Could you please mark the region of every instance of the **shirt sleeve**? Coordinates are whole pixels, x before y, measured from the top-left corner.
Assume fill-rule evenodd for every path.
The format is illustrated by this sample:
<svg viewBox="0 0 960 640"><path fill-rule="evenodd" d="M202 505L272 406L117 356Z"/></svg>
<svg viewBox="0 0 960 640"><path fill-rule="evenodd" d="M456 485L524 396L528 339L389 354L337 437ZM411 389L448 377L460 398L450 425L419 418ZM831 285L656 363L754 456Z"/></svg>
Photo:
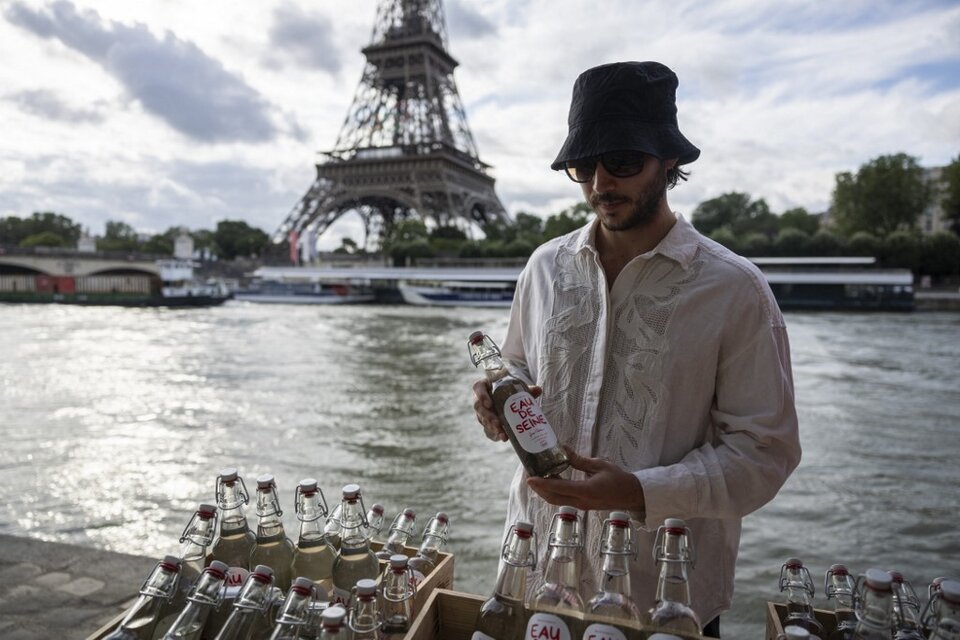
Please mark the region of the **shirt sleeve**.
<svg viewBox="0 0 960 640"><path fill-rule="evenodd" d="M710 440L675 463L634 472L643 487L647 512L634 515L650 528L656 528L667 517L690 518L739 518L759 508L772 499L798 464L801 455L787 332L781 321L763 327L739 350L719 362L713 403L710 413Z"/></svg>

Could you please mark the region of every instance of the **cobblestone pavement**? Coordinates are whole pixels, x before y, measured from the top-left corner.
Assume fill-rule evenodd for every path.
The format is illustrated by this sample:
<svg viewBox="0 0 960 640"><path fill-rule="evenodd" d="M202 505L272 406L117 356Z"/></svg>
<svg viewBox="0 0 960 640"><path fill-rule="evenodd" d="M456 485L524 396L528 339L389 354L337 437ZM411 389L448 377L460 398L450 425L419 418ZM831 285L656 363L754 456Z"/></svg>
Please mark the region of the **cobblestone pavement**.
<svg viewBox="0 0 960 640"><path fill-rule="evenodd" d="M0 639L9 640L84 640L120 614L132 603L140 586L157 559L109 552L83 547L0 534Z"/></svg>

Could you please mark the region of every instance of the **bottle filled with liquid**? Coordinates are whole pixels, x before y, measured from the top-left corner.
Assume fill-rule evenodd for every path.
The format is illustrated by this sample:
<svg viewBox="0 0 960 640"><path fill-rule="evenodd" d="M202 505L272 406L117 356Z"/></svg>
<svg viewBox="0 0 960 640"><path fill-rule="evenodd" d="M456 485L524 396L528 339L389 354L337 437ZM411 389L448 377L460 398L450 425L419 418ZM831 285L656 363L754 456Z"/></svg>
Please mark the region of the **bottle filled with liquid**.
<svg viewBox="0 0 960 640"><path fill-rule="evenodd" d="M892 577L888 572L875 568L871 568L858 580L857 589L858 621L854 634L854 640L892 640L893 616L893 604Z"/></svg>
<svg viewBox="0 0 960 640"><path fill-rule="evenodd" d="M498 347L487 335L478 331L470 335L468 345L471 359L474 365L482 370L491 384L491 393L495 412L528 475L544 477L557 476L569 467L568 457L558 441L555 433L524 381L510 373L503 361Z"/></svg>
<svg viewBox="0 0 960 640"><path fill-rule="evenodd" d="M367 579L376 580L379 575L379 561L370 548L365 511L359 485L349 484L343 487L339 523L340 551L334 562L332 577L332 588L329 596L332 603L348 606L353 588L360 580Z"/></svg>
<svg viewBox="0 0 960 640"><path fill-rule="evenodd" d="M690 592L688 574L695 561L689 530L682 519L668 518L658 530L653 552L658 569L658 579L654 606L649 613L649 624L657 631L675 632L701 638L702 625L698 616L691 607Z"/></svg>
<svg viewBox="0 0 960 640"><path fill-rule="evenodd" d="M245 513L245 506L248 502L249 498L243 479L239 475L236 468L224 468L217 477L216 493L219 512L219 527L218 536L212 548L212 559L221 561L232 568L241 569L238 576L241 582L245 579L249 568L250 553L255 543L255 534L250 530Z"/></svg>
<svg viewBox="0 0 960 640"><path fill-rule="evenodd" d="M262 636L269 631L270 625L269 613L275 597L273 570L266 565L257 565L248 575L237 596L228 617L216 636L216 640L245 640Z"/></svg>
<svg viewBox="0 0 960 640"><path fill-rule="evenodd" d="M178 588L182 561L179 557L170 555L165 557L156 565L140 588L137 600L127 612L118 626L105 640L152 640L155 628L165 605L173 600Z"/></svg>
<svg viewBox="0 0 960 640"><path fill-rule="evenodd" d="M201 636L210 614L213 610L220 606L222 589L227 574L228 566L224 563L214 560L202 573L187 599L187 604L163 637L166 640L198 640Z"/></svg>
<svg viewBox="0 0 960 640"><path fill-rule="evenodd" d="M630 564L636 553L634 546L629 514L625 512L611 512L609 518L604 521L601 533L600 555L603 560L599 592L587 602L586 609L587 618L583 637L607 638L611 640L626 640L628 634L636 635L642 627L642 614L632 599L630 580Z"/></svg>
<svg viewBox="0 0 960 640"><path fill-rule="evenodd" d="M334 605L325 609L321 615L321 632L319 636L319 640L352 640L346 617L347 613L345 608L339 605Z"/></svg>
<svg viewBox="0 0 960 640"><path fill-rule="evenodd" d="M553 519L548 540L548 549L543 577L544 581L532 594L526 604L528 616L524 638L580 638L584 617L584 604L579 592L583 545L582 526L578 511L573 507L561 506Z"/></svg>
<svg viewBox="0 0 960 640"><path fill-rule="evenodd" d="M293 581L284 601L282 609L277 618L268 640L297 640L305 636L300 634L309 626L314 598L314 583L306 577L297 577Z"/></svg>
<svg viewBox="0 0 960 640"><path fill-rule="evenodd" d="M333 566L338 552L327 539L324 530L328 508L325 498L315 479L309 478L301 481L296 489L295 508L297 517L300 522L300 529L292 563L292 575L310 578L315 584L318 599L327 601L332 585Z"/></svg>
<svg viewBox="0 0 960 640"><path fill-rule="evenodd" d="M294 545L286 535L281 518L283 512L280 506L277 488L273 474L264 474L257 479L257 529L254 545L250 553L249 566L263 564L273 568L275 585L283 591L289 589L293 578L291 567L294 555Z"/></svg>
<svg viewBox="0 0 960 640"><path fill-rule="evenodd" d="M527 574L536 567L536 540L532 523L517 521L509 530L502 545L501 564L493 595L483 603L477 616L471 640L513 640L521 637L524 631L524 609L523 604Z"/></svg>
<svg viewBox="0 0 960 640"><path fill-rule="evenodd" d="M416 593L416 588L412 573L408 565L408 557L404 554L395 554L390 557L388 566L385 571L381 580L379 608L382 620L382 636L384 640L401 640L409 630L414 614L414 605Z"/></svg>
<svg viewBox="0 0 960 640"><path fill-rule="evenodd" d="M787 615L784 621L785 626L798 626L807 630L812 636L821 637L824 629L815 616L814 609L812 604L815 592L814 584L809 572L799 558L790 558L781 567L779 586L780 592L786 592L786 599Z"/></svg>

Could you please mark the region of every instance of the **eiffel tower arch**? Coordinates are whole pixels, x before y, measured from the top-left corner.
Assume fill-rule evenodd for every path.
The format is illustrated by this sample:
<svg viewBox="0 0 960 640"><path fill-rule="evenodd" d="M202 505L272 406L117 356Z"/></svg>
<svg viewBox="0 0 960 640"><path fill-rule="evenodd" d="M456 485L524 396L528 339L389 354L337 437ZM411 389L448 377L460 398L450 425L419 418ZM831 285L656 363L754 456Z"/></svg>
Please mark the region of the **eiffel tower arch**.
<svg viewBox="0 0 960 640"><path fill-rule="evenodd" d="M359 86L332 151L323 152L316 166L317 177L274 234L273 242L280 242L292 235L319 237L346 212L358 212L364 224L364 242L381 239L397 221L414 216L441 226L469 226L510 221L494 189L494 180L488 173L489 166L480 160L453 77L458 62L447 52L447 37L441 0L380 0L370 44L361 50L367 60Z"/></svg>

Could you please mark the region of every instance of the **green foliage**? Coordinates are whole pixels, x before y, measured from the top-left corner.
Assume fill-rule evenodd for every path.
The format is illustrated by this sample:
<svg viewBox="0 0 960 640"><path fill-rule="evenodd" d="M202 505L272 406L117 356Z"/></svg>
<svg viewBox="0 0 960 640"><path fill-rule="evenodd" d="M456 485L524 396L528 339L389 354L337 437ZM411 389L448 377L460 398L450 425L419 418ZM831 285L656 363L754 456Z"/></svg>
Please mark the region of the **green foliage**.
<svg viewBox="0 0 960 640"><path fill-rule="evenodd" d="M124 251L129 252L138 251L140 244L138 234L132 226L124 222L116 221L108 221L105 225L105 233L103 237L98 239L96 243L98 250L105 251Z"/></svg>
<svg viewBox="0 0 960 640"><path fill-rule="evenodd" d="M879 238L870 232L860 231L853 234L846 243L847 249L847 253L853 256L878 257L881 249L881 243Z"/></svg>
<svg viewBox="0 0 960 640"><path fill-rule="evenodd" d="M960 155L944 168L943 177L946 186L945 188L944 199L942 203L945 219L949 221L949 228L955 234L960 235Z"/></svg>
<svg viewBox="0 0 960 640"><path fill-rule="evenodd" d="M692 215L692 222L699 231L708 236L721 227L726 227L739 237L752 233L759 233L771 238L779 231L779 220L770 210L764 199L752 200L749 194L740 192L730 192L704 202L697 206Z"/></svg>
<svg viewBox="0 0 960 640"><path fill-rule="evenodd" d="M224 220L217 223L216 229L213 233L216 254L221 258L231 260L237 257L255 257L261 255L269 240L269 236L260 229L249 226L246 222L237 220Z"/></svg>
<svg viewBox="0 0 960 640"><path fill-rule="evenodd" d="M910 269L915 271L919 269L921 261L921 239L914 231L900 230L892 233L885 237L881 244L881 262L883 266Z"/></svg>
<svg viewBox="0 0 960 640"><path fill-rule="evenodd" d="M779 220L780 229L794 228L804 232L809 236L816 234L820 226L820 220L819 216L811 214L804 208L798 207L786 211L781 214Z"/></svg>
<svg viewBox="0 0 960 640"><path fill-rule="evenodd" d="M769 238L766 234L758 232L752 232L747 234L743 238L740 245L742 254L749 257L757 257L769 255L771 250L771 242Z"/></svg>
<svg viewBox="0 0 960 640"><path fill-rule="evenodd" d="M922 178L922 170L915 158L903 153L881 156L861 166L856 175L846 172L837 174L832 203L833 218L838 229L847 236L859 231L867 231L884 237L899 229L913 229L918 217L930 201L930 190Z"/></svg>
<svg viewBox="0 0 960 640"><path fill-rule="evenodd" d="M432 239L465 240L467 240L467 235L463 230L457 227L446 225L438 226L429 233L429 237Z"/></svg>
<svg viewBox="0 0 960 640"><path fill-rule="evenodd" d="M34 212L29 218L21 218L14 216L0 218L0 245L17 246L23 246L22 242L29 237L49 232L61 238L61 245L31 245L35 246L59 246L74 247L82 234L81 225L66 216L50 212Z"/></svg>
<svg viewBox="0 0 960 640"><path fill-rule="evenodd" d="M775 255L788 257L803 256L807 255L810 238L808 233L799 229L788 227L781 230L777 235L772 244L772 251Z"/></svg>
<svg viewBox="0 0 960 640"><path fill-rule="evenodd" d="M950 232L940 231L924 238L922 244L921 271L932 276L955 276L960 275L960 237Z"/></svg>
<svg viewBox="0 0 960 640"><path fill-rule="evenodd" d="M42 232L31 235L20 241L19 246L24 248L41 247L61 247L70 246L60 235L52 231L42 231Z"/></svg>
<svg viewBox="0 0 960 640"><path fill-rule="evenodd" d="M845 249L843 241L835 234L825 229L820 229L810 237L807 247L808 256L841 256Z"/></svg>
<svg viewBox="0 0 960 640"><path fill-rule="evenodd" d="M587 203L581 202L574 206L548 217L544 223L543 232L543 241L564 235L578 229L586 224L591 210Z"/></svg>
<svg viewBox="0 0 960 640"><path fill-rule="evenodd" d="M709 237L714 241L735 252L740 252L740 243L736 235L731 231L729 227L723 226L710 233Z"/></svg>

